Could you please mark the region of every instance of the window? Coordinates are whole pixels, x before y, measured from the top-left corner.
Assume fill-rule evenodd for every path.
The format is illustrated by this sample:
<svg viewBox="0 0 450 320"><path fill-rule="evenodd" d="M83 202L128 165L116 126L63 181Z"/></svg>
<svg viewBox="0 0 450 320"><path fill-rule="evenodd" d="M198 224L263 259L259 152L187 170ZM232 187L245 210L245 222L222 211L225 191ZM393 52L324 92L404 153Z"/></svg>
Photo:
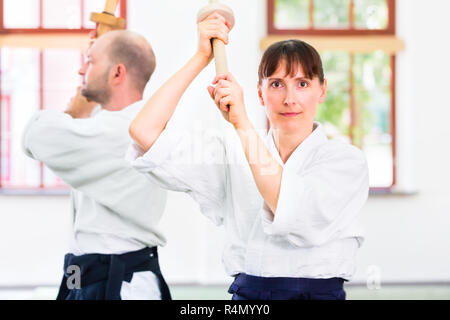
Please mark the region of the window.
<svg viewBox="0 0 450 320"><path fill-rule="evenodd" d="M52 109L63 110L75 92L77 86L81 83L77 72L81 65L84 51L89 41L87 35L96 25L88 20L91 12L102 12L105 4L105 0L0 0L0 74L0 190L5 191L17 191L21 192L38 190L49 191L66 190L67 186L41 163L25 156L21 148L21 138L24 127L34 112L43 109ZM126 16L126 0L121 0L115 15Z"/></svg>
<svg viewBox="0 0 450 320"><path fill-rule="evenodd" d="M269 34L294 34L299 33L303 34L338 35L342 34L365 35L395 34L395 0L268 0L269 21Z"/></svg>
<svg viewBox="0 0 450 320"><path fill-rule="evenodd" d="M396 52L403 48L403 43L395 37L395 0L268 0L268 37L262 41L263 49L275 41L291 38L301 39L313 45L321 53L325 75L328 81L328 90L326 102L318 108L317 120L323 124L328 137L349 141L363 150L368 160L371 191L387 191L395 185L395 72Z"/></svg>

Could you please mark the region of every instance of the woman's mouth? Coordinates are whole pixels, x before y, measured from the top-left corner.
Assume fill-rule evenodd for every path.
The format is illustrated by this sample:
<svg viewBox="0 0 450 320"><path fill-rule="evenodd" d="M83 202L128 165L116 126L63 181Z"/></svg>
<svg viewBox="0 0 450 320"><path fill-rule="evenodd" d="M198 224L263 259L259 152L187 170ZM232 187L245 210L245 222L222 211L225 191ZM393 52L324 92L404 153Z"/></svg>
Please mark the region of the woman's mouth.
<svg viewBox="0 0 450 320"><path fill-rule="evenodd" d="M283 116L288 117L295 117L299 115L301 113L299 112L288 112L284 113L279 113Z"/></svg>

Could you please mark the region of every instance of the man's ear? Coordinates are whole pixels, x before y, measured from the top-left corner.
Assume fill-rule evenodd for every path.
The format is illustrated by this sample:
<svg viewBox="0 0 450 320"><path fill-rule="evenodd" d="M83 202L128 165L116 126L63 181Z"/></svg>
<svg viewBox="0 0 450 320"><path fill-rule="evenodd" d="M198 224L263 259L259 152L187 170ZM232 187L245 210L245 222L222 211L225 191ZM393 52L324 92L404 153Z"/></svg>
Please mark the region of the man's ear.
<svg viewBox="0 0 450 320"><path fill-rule="evenodd" d="M126 67L122 64L117 64L112 70L112 83L115 84L119 84L125 81L127 73Z"/></svg>
<svg viewBox="0 0 450 320"><path fill-rule="evenodd" d="M264 97L263 99L262 90L260 84L258 83L257 85L258 97L262 106L265 106Z"/></svg>
<svg viewBox="0 0 450 320"><path fill-rule="evenodd" d="M327 81L328 80L324 79L324 82L321 86L321 93L319 99L319 103L321 104L325 102L327 89Z"/></svg>

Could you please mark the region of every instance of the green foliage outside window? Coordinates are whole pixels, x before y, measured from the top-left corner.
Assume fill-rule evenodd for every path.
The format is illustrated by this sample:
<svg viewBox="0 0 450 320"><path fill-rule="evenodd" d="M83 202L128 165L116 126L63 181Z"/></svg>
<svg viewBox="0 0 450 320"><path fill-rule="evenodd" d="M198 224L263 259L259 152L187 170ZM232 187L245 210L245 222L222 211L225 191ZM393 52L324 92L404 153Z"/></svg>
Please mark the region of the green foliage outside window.
<svg viewBox="0 0 450 320"><path fill-rule="evenodd" d="M369 178L371 187L388 187L392 185L393 179L393 152L391 125L392 94L391 89L391 66L389 54L379 51L364 53L355 53L331 51L322 51L321 55L325 74L328 84L327 96L325 102L318 107L316 120L323 124L325 131L330 138L339 138L349 141L364 150L368 160L369 168ZM277 29L299 30L298 35L301 40L301 30L342 30L345 35L345 30L378 30L387 28L389 14L387 0L353 0L352 18L350 14L350 0L275 0L274 24ZM319 35L327 36L326 31ZM312 13L310 6L311 1L313 5Z"/></svg>
<svg viewBox="0 0 450 320"><path fill-rule="evenodd" d="M313 0L313 12L314 28L341 29L350 27L350 0ZM388 13L387 0L353 0L354 5L353 9L354 27L358 29L383 29L387 27L388 19ZM275 24L279 29L298 28L307 28L311 27L309 18L310 0L275 0Z"/></svg>

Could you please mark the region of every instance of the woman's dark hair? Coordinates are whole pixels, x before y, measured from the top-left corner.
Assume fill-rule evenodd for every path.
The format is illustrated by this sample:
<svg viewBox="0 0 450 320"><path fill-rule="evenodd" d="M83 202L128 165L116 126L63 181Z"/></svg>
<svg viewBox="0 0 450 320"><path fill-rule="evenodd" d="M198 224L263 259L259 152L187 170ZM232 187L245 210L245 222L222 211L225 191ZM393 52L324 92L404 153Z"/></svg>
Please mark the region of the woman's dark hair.
<svg viewBox="0 0 450 320"><path fill-rule="evenodd" d="M277 69L282 61L286 61L286 75L296 76L298 67L301 66L307 78L312 79L317 76L322 85L324 82L324 75L322 63L319 53L310 45L300 40L286 40L272 44L265 52L261 60L258 73L259 79L259 84L261 84L263 79L272 75Z"/></svg>

